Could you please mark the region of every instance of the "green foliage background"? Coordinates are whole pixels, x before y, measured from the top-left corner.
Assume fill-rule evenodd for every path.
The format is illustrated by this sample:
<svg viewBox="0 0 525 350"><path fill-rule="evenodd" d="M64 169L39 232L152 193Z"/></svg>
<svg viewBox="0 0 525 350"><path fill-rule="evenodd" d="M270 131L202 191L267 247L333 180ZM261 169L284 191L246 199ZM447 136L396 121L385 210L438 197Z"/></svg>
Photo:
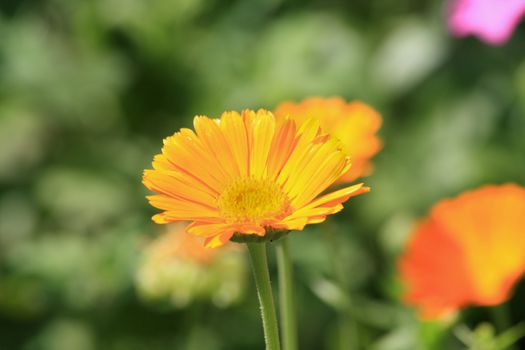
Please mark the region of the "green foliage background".
<svg viewBox="0 0 525 350"><path fill-rule="evenodd" d="M259 349L263 347L256 295L249 276L244 298L234 306L223 310L204 300L182 309L140 300L133 281L143 243L163 230L149 222L154 210L147 205L141 175L161 146L161 139L190 124L196 113L217 117L222 111L249 108L274 108L280 101L315 95L361 99L379 109L385 120L380 133L385 147L375 159L375 173L364 180L374 191L351 201L343 213L324 224L293 234L301 349L340 349L350 330L344 323L349 288L362 349L388 350L464 348L445 325L419 323L411 310L399 303L400 284L396 278L395 262L416 219L424 214L435 201L485 183L525 182L525 31L522 25L504 47L490 47L474 38L454 39L445 30L446 5L443 1L389 0L380 1L216 0L9 0L0 2L0 348L32 350L153 349ZM472 309L459 322L472 327L490 319L488 309ZM513 324L525 316L522 285L511 302ZM338 247L335 263L333 247Z"/></svg>

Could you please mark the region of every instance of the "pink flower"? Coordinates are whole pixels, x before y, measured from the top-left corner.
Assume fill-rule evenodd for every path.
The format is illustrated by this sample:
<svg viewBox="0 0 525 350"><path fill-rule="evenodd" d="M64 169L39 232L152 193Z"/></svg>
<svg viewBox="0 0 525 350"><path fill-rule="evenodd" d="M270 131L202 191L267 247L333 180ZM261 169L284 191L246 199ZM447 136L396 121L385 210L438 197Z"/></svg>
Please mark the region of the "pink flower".
<svg viewBox="0 0 525 350"><path fill-rule="evenodd" d="M510 37L521 18L525 13L525 0L453 0L448 21L449 26L452 32L455 36L462 37L470 34L478 36L482 40L493 45L500 45L506 42Z"/></svg>

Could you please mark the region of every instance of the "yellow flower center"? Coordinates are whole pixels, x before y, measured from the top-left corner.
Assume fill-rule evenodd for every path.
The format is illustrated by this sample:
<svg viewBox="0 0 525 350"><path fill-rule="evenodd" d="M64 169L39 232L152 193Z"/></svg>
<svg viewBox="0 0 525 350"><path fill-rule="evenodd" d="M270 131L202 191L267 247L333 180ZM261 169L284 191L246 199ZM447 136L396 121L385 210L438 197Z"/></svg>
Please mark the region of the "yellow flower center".
<svg viewBox="0 0 525 350"><path fill-rule="evenodd" d="M221 214L228 222L263 224L268 220L281 218L289 213L289 201L286 194L282 190L280 186L273 181L266 179L260 179L249 177L238 179L226 187L221 194L218 200L218 206Z"/></svg>

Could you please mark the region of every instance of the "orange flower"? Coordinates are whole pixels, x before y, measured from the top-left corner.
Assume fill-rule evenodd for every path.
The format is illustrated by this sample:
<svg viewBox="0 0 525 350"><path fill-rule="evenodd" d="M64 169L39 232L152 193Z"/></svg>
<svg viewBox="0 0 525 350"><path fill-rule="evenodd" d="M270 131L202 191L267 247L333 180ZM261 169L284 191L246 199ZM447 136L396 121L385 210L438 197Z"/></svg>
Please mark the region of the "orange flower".
<svg viewBox="0 0 525 350"><path fill-rule="evenodd" d="M217 252L217 251L204 248L200 239L194 236L190 235L185 232L185 226L182 222L176 224L172 224L167 233L157 238L148 245L147 250L160 262L168 260L174 257L188 261L193 261L202 264L206 264L213 259Z"/></svg>
<svg viewBox="0 0 525 350"><path fill-rule="evenodd" d="M496 186L487 186L463 194L456 198L442 201L433 207L429 216L419 224L409 242L407 250L400 260L399 266L402 278L407 287L406 299L408 303L418 306L424 318L434 318L444 316L468 305L495 305L503 302L508 298L512 287L525 271L525 189L513 184Z"/></svg>
<svg viewBox="0 0 525 350"><path fill-rule="evenodd" d="M143 251L142 258L136 274L136 284L141 295L147 299L169 299L175 306L182 307L187 306L193 299L210 299L219 306L227 306L239 299L244 288L245 264L243 251L230 246L220 250L211 250L203 247L201 238L185 233L186 222L168 225L168 232L148 244Z"/></svg>
<svg viewBox="0 0 525 350"><path fill-rule="evenodd" d="M276 230L302 230L305 225L324 221L326 216L341 211L343 204L348 198L370 190L362 184L352 186L318 197L324 190L349 169L351 161L342 150L337 140L321 133L318 122L312 118L297 129L295 121L287 119L276 121L272 113L264 110L255 111L247 110L240 114L236 112L225 112L219 120L197 115L194 120L195 133L189 129L184 129L165 139L162 153L154 157L153 170L145 170L142 183L149 189L159 194L148 197L150 204L165 211L154 216L153 220L160 224L178 221L193 221L186 232L207 238L204 245L211 247L221 246L232 237L234 233L264 236Z"/></svg>
<svg viewBox="0 0 525 350"><path fill-rule="evenodd" d="M346 103L343 99L335 97L329 98L312 97L306 99L299 103L285 102L279 105L274 112L277 117L291 117L301 124L311 117L318 118L324 131L341 140L345 151L351 156L352 168L340 178L337 182L350 182L360 177L368 175L372 170L371 158L381 150L382 144L376 133L382 122L380 114L365 103L358 101Z"/></svg>

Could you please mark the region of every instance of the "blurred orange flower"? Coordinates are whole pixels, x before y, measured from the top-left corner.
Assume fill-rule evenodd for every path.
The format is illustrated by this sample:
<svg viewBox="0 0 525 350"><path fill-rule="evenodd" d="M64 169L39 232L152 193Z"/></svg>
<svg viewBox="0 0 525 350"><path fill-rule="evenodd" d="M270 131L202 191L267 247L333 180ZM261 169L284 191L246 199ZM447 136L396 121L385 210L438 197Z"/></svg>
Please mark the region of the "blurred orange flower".
<svg viewBox="0 0 525 350"><path fill-rule="evenodd" d="M430 216L419 224L410 240L406 251L399 261L400 272L403 280L407 287L406 301L418 307L423 318L437 318L445 316L469 305L491 306L504 302L508 297L513 286L525 271L525 189L514 184L492 185L462 194L456 198L441 201L432 208Z"/></svg>
<svg viewBox="0 0 525 350"><path fill-rule="evenodd" d="M175 306L182 307L187 305L193 300L198 298L211 299L217 306L227 306L239 299L244 288L245 264L243 250L229 246L225 249L217 250L206 249L202 244L201 238L185 233L186 222L168 225L168 232L149 243L143 250L142 258L136 276L137 287L141 295L147 299L162 299L169 298Z"/></svg>
<svg viewBox="0 0 525 350"><path fill-rule="evenodd" d="M379 113L365 103L358 101L346 102L341 98L336 97L330 98L310 97L298 103L290 102L284 102L275 109L275 116L280 117L292 117L300 124L304 123L310 117L318 118L323 130L341 141L345 151L351 156L352 168L341 177L337 182L350 182L360 177L368 175L372 170L371 158L380 151L382 144L376 133L381 125L382 119Z"/></svg>
<svg viewBox="0 0 525 350"><path fill-rule="evenodd" d="M272 113L264 110L255 111L247 110L240 114L236 112L225 112L219 120L197 115L194 120L195 133L189 129L184 129L165 139L162 153L154 157L153 170L144 170L143 182L148 189L158 193L148 197L151 205L165 211L154 216L153 220L161 224L178 221L193 221L186 232L207 238L204 244L208 247L221 246L231 238L234 233L256 235L263 237L276 230L302 230L305 225L323 222L326 216L340 211L343 203L351 197L370 190L361 183L318 197L321 193L350 168L350 161L338 140L322 133L318 121L314 119L304 122L299 129L294 120L283 118L277 121Z"/></svg>
<svg viewBox="0 0 525 350"><path fill-rule="evenodd" d="M207 264L217 254L216 250L205 249L202 244L202 240L197 237L190 235L185 232L185 226L188 224L180 223L172 224L167 233L157 238L148 245L147 249L157 260L162 261L168 260L173 257L177 257L183 260L192 261L202 264Z"/></svg>

